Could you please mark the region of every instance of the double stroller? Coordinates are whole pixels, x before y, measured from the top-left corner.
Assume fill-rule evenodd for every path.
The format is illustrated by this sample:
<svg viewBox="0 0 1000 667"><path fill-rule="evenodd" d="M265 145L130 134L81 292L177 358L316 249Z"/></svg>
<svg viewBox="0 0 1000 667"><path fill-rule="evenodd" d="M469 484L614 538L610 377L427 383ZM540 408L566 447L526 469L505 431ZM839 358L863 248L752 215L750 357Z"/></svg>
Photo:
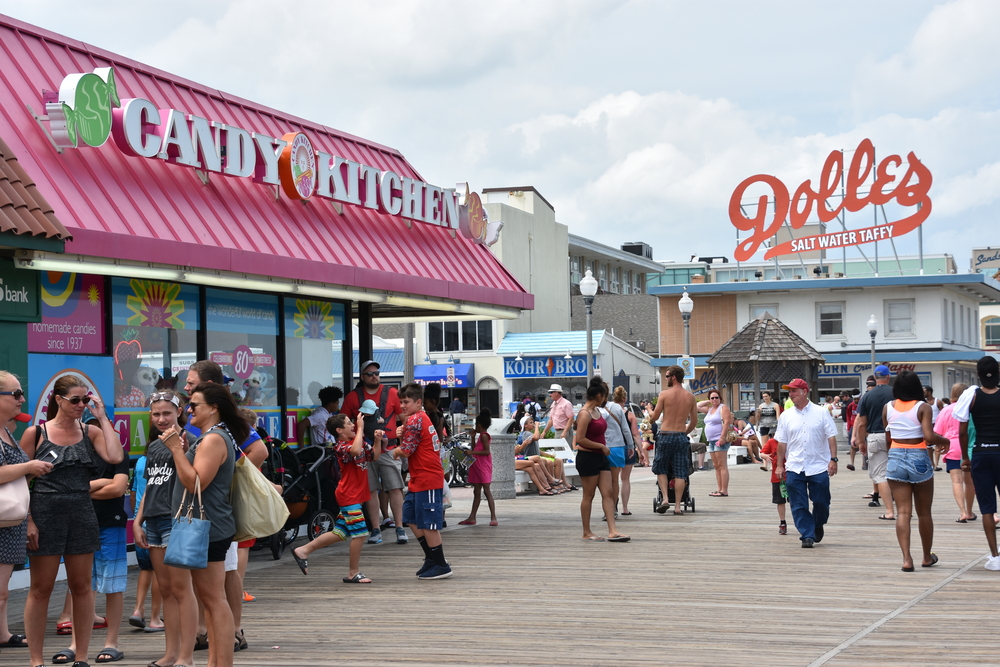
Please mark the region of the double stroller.
<svg viewBox="0 0 1000 667"><path fill-rule="evenodd" d="M316 446L294 449L278 439L271 439L269 456L262 467L262 471L273 483L281 486L283 498L289 511L289 517L282 530L268 538L258 539L258 546L261 542L270 547L273 559L280 559L286 546L298 537L301 524L307 525L307 538L311 540L332 529L339 511L335 493L340 471L331 447Z"/></svg>

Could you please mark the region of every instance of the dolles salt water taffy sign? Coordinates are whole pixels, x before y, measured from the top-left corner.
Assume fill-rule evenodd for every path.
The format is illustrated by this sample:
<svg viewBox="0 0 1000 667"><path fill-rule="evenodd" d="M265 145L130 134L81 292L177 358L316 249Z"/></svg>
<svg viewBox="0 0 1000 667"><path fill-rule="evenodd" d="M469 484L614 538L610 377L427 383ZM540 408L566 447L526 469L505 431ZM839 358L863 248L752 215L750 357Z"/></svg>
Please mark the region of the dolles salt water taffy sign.
<svg viewBox="0 0 1000 667"><path fill-rule="evenodd" d="M486 233L472 234L468 224L461 225L462 209L456 189L446 189L315 149L306 133L290 132L274 137L172 109L161 109L144 98L120 98L114 70L106 66L89 73L68 74L63 80L57 94L44 93L52 139L58 148L100 147L111 137L117 148L127 155L153 159L237 178L252 178L255 182L276 186L290 199L306 200L314 196L438 226L461 229L463 235L480 244L487 243Z"/></svg>
<svg viewBox="0 0 1000 667"><path fill-rule="evenodd" d="M873 142L865 138L859 145L844 173L844 153L838 150L832 151L825 162L818 184L814 187L811 180L804 180L790 197L786 185L774 176L761 174L749 177L739 184L732 195L729 206L729 218L738 230L754 232L748 237L740 240L733 255L739 261L749 261L764 242L772 238L787 218L792 229L802 228L814 209L821 223L830 222L844 211L857 212L870 205L882 205L894 199L900 206L912 209L911 214L896 221L864 228L802 237L776 245L765 252L764 259L795 253L853 246L901 236L919 227L931 213L929 192L932 182L931 173L911 151L907 156L907 168L900 179L895 172L901 169L904 160L898 155L887 156L876 165ZM747 189L757 184L764 184L772 192L760 196L753 217L745 215L742 202ZM844 195L836 206L830 209L826 201L840 194L842 177L844 182ZM874 172L874 177L865 195L858 192Z"/></svg>

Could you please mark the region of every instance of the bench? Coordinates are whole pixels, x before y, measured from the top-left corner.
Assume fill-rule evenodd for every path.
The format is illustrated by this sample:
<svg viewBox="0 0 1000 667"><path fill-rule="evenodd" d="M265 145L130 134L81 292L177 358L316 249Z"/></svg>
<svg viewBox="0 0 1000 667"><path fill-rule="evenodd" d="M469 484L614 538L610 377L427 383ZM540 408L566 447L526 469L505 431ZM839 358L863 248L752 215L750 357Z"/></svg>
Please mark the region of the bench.
<svg viewBox="0 0 1000 667"><path fill-rule="evenodd" d="M538 442L541 451L552 456L563 460L566 477L570 484L580 486L580 481L575 464L575 454L566 441L562 439L543 439ZM528 475L525 471L515 471L515 489L519 493L537 492Z"/></svg>

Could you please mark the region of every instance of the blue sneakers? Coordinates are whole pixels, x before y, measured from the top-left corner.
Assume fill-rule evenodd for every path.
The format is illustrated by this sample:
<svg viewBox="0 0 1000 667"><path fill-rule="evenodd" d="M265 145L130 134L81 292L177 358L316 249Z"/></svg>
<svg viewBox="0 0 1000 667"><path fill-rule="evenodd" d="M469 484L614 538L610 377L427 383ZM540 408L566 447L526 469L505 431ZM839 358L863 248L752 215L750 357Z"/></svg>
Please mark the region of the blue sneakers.
<svg viewBox="0 0 1000 667"><path fill-rule="evenodd" d="M431 562L431 567L420 574L417 575L419 579L424 580L441 579L451 577L453 572L449 565L441 566L437 565Z"/></svg>
<svg viewBox="0 0 1000 667"><path fill-rule="evenodd" d="M371 533L367 541L368 544L381 544L382 542L381 530L375 528Z"/></svg>
<svg viewBox="0 0 1000 667"><path fill-rule="evenodd" d="M405 529L401 528L396 528L396 544L408 544L408 538L406 534Z"/></svg>
<svg viewBox="0 0 1000 667"><path fill-rule="evenodd" d="M416 576L420 577L429 570L435 565L433 560L425 558L422 567L417 571Z"/></svg>

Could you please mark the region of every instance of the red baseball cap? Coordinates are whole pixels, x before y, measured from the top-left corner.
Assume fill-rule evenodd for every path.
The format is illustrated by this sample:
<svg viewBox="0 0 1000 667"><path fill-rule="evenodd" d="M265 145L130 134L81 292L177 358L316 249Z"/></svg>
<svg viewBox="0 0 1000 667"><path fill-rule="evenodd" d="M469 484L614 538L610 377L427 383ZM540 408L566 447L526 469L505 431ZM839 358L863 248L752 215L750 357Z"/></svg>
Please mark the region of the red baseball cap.
<svg viewBox="0 0 1000 667"><path fill-rule="evenodd" d="M807 382L801 379L797 378L785 385L782 385L782 389L786 390L793 389L799 389L807 391L809 390L809 386Z"/></svg>

